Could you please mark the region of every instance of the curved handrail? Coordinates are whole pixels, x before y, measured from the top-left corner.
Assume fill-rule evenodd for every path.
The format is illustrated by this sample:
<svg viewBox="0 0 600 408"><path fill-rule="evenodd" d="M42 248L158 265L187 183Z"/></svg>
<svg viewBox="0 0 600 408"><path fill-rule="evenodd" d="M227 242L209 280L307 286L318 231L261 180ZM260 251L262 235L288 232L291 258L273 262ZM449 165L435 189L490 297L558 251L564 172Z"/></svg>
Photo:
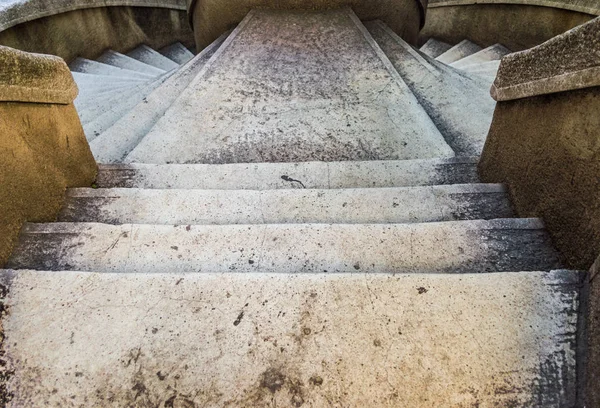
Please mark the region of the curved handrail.
<svg viewBox="0 0 600 408"><path fill-rule="evenodd" d="M120 6L143 7L166 8L180 10L186 10L186 0L0 0L0 32L19 24L45 17L81 9Z"/></svg>

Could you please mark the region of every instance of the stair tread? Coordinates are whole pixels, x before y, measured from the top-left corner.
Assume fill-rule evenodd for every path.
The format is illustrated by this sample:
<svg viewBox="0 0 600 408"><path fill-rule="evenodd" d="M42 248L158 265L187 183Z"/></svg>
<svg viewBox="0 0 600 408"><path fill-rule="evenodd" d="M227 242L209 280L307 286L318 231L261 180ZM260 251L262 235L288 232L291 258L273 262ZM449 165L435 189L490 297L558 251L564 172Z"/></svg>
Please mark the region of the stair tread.
<svg viewBox="0 0 600 408"><path fill-rule="evenodd" d="M505 218L514 216L503 185L477 184L402 188L263 190L174 190L138 189L68 189L66 203L57 221L62 222L97 222L115 224L270 224L297 223L339 223L343 224L432 222L456 220Z"/></svg>
<svg viewBox="0 0 600 408"><path fill-rule="evenodd" d="M146 135L159 118L163 116L165 112L204 66L227 37L229 33L225 33L197 56L181 67L166 81L146 96L143 102L124 114L121 118L90 143L90 147L97 161L101 163L110 163L121 162L124 158Z"/></svg>
<svg viewBox="0 0 600 408"><path fill-rule="evenodd" d="M460 60L454 62L450 65L456 68L463 69L467 66L474 64L487 62L491 61L500 60L504 56L511 53L509 49L500 44L495 44Z"/></svg>
<svg viewBox="0 0 600 408"><path fill-rule="evenodd" d="M69 272L1 271L0 276L9 290L4 303L11 310L3 319L6 350L14 367L13 380L21 384L13 402L19 406L40 406L49 399L62 406L106 406L105 395L111 395L111 405L128 406L132 399L130 389L143 382L145 394L155 396L154 406L185 397L186 405L237 406L289 406L292 397L312 406L329 406L332 397L345 406L381 406L440 407L456 401L474 401L483 406L515 406L515 402L542 401L542 406L552 406L557 400L575 406L575 355L579 273L567 271L458 275L276 274L108 274ZM340 384L353 384L351 392L340 393Z"/></svg>
<svg viewBox="0 0 600 408"><path fill-rule="evenodd" d="M477 168L478 157L461 157L450 159L380 161L275 163L237 164L222 164L218 165L204 164L177 165L125 164L100 165L97 185L104 188L117 187L196 189L251 189L258 190L299 188L303 185L307 188L349 188L372 187L396 187L424 185L478 183Z"/></svg>
<svg viewBox="0 0 600 408"><path fill-rule="evenodd" d="M159 50L159 52L174 61L181 65L185 64L194 57L194 54L190 51L180 42L177 42L170 45Z"/></svg>
<svg viewBox="0 0 600 408"><path fill-rule="evenodd" d="M430 57L435 58L452 48L452 45L436 39L431 37L419 50Z"/></svg>
<svg viewBox="0 0 600 408"><path fill-rule="evenodd" d="M454 46L450 49L436 58L439 61L448 64L452 63L466 57L482 50L482 48L472 42L468 40L463 40L463 41Z"/></svg>
<svg viewBox="0 0 600 408"><path fill-rule="evenodd" d="M90 74L105 75L126 78L146 80L153 77L151 75L118 67L100 62L79 57L69 64L71 71Z"/></svg>
<svg viewBox="0 0 600 408"><path fill-rule="evenodd" d="M496 272L518 270L546 270L560 268L560 261L541 222L536 219L512 219L507 219L405 224L276 224L254 225L113 225L94 223L71 223L27 224L23 227L19 243L6 267L15 269L64 270L83 270L101 272L158 272L166 268L181 272L209 271L214 272L248 272L307 273L338 272L436 273Z"/></svg>
<svg viewBox="0 0 600 408"><path fill-rule="evenodd" d="M122 68L144 73L149 74L156 76L160 75L166 72L166 71L147 64L125 55L117 52L113 50L108 50L100 56L97 60L106 64L113 65Z"/></svg>
<svg viewBox="0 0 600 408"><path fill-rule="evenodd" d="M204 69L124 161L162 164L174 163L283 162L313 160L333 161L337 160L394 159L453 157L454 153L399 75L350 8L319 13L295 13L255 10L251 12L208 63ZM283 42L272 34L284 32L291 42Z"/></svg>
<svg viewBox="0 0 600 408"><path fill-rule="evenodd" d="M142 86L134 88L130 93L120 95L119 100L115 100L112 106L107 106L92 120L84 124L84 131L89 140L93 140L119 120L139 104L144 102L149 94L154 90L162 85L170 76L170 72L157 78L153 81L147 83Z"/></svg>
<svg viewBox="0 0 600 408"><path fill-rule="evenodd" d="M365 23L370 32L391 61L395 68L404 79L419 102L425 109L448 143L459 156L471 156L481 154L486 140L496 103L490 96L489 87L482 84L415 50L380 21Z"/></svg>
<svg viewBox="0 0 600 408"><path fill-rule="evenodd" d="M179 64L163 55L157 51L146 45L142 44L137 47L131 51L127 53L128 56L152 66L167 71L175 69L179 67Z"/></svg>

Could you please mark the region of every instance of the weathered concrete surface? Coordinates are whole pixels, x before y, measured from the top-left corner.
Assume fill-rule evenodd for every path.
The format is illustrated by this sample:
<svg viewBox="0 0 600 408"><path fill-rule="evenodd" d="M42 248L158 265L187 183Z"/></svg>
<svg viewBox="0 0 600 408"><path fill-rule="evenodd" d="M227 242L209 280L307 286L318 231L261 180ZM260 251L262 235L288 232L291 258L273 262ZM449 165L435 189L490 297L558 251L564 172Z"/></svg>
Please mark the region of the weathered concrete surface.
<svg viewBox="0 0 600 408"><path fill-rule="evenodd" d="M587 354L585 357L586 377L586 384L582 384L586 394L586 406L591 407L600 406L600 387L597 386L600 384L600 257L595 263L590 270L589 279L589 288L587 317Z"/></svg>
<svg viewBox="0 0 600 408"><path fill-rule="evenodd" d="M230 29L243 20L252 9L299 10L324 10L350 6L361 20L370 20L379 19L385 22L399 35L410 43L416 44L419 31L425 22L425 13L427 6L427 0L283 0L188 0L190 20L194 29L197 47L201 49L208 45L224 32Z"/></svg>
<svg viewBox="0 0 600 408"><path fill-rule="evenodd" d="M444 7L456 5L490 4L532 5L533 6L549 7L596 15L600 15L600 6L596 0L429 0L429 7L431 8Z"/></svg>
<svg viewBox="0 0 600 408"><path fill-rule="evenodd" d="M593 87L600 86L600 17L592 21L554 38L537 47L507 56L502 60L498 74L491 91L492 96L498 101L503 101Z"/></svg>
<svg viewBox="0 0 600 408"><path fill-rule="evenodd" d="M478 158L461 157L449 159L345 162L259 163L255 164L193 165L159 165L139 164L101 165L96 185L102 188L122 187L127 188L166 189L248 189L252 190L310 188L315 189L397 187L475 183L479 181L476 169Z"/></svg>
<svg viewBox="0 0 600 408"><path fill-rule="evenodd" d="M431 37L420 49L420 51L429 56L435 58L452 48L453 45L442 42L437 40Z"/></svg>
<svg viewBox="0 0 600 408"><path fill-rule="evenodd" d="M167 57L172 60L182 65L186 63L194 57L194 56L184 45L179 42L176 42L172 44L159 50L159 52Z"/></svg>
<svg viewBox="0 0 600 408"><path fill-rule="evenodd" d="M14 269L67 270L106 272L159 273L165 269L186 273L205 271L217 272L328 273L340 272L431 273L455 273L548 270L560 267L560 261L541 222L535 219L501 219L486 221L461 221L413 224L308 224L224 225L114 225L87 223L27 224L22 232L19 244L7 266Z"/></svg>
<svg viewBox="0 0 600 408"><path fill-rule="evenodd" d="M26 221L50 221L55 217L61 206L66 187L89 186L96 176L97 169L72 102L77 94L77 88L66 64L60 58L25 53L5 47L0 47L0 95L0 182L2 192L0 199L0 266L7 260L22 223Z"/></svg>
<svg viewBox="0 0 600 408"><path fill-rule="evenodd" d="M166 72L165 70L152 66L133 58L115 51L113 50L107 50L97 58L97 61L122 68L157 76Z"/></svg>
<svg viewBox="0 0 600 408"><path fill-rule="evenodd" d="M65 206L57 219L62 222L97 222L115 224L129 224L198 225L314 223L406 223L505 218L514 216L505 189L500 185L479 184L402 188L330 189L307 190L303 189L254 191L250 190L212 190L104 189L69 189Z"/></svg>
<svg viewBox="0 0 600 408"><path fill-rule="evenodd" d="M2 0L0 3L0 32L16 25L46 17L82 9L122 6L127 6L161 8L180 10L186 10L186 5L185 0Z"/></svg>
<svg viewBox="0 0 600 408"><path fill-rule="evenodd" d="M417 51L391 31L386 25L379 21L365 23L367 28L421 104L445 139L458 156L479 156L483 149L493 114L495 103L489 94L489 86L482 81L471 78Z"/></svg>
<svg viewBox="0 0 600 408"><path fill-rule="evenodd" d="M429 7L426 24L420 35L421 43L432 37L448 43L455 44L467 38L483 47L499 43L514 51L524 50L538 45L596 17L595 15L562 9L529 5L503 4L479 4L486 2L478 1L475 5L452 5L441 7Z"/></svg>
<svg viewBox="0 0 600 408"><path fill-rule="evenodd" d="M228 38L190 85L142 141L127 157L125 161L157 164L180 163L282 162L300 161L377 160L452 157L454 153L385 55L349 8L321 13L253 11Z"/></svg>
<svg viewBox="0 0 600 408"><path fill-rule="evenodd" d="M439 61L448 64L450 64L467 57L478 52L482 50L482 48L476 44L470 41L465 39L454 46L447 51L436 58Z"/></svg>
<svg viewBox="0 0 600 408"><path fill-rule="evenodd" d="M462 59L451 64L454 68L463 69L467 66L474 64L482 63L492 61L499 60L503 57L511 52L507 48L500 44L495 44L476 53Z"/></svg>
<svg viewBox="0 0 600 408"><path fill-rule="evenodd" d="M0 44L27 51L56 55L70 62L79 57L94 59L107 49L113 49L120 52L127 52L142 43L156 49L169 45L176 41L180 41L189 47L194 44L193 33L190 28L185 11L165 8L139 7L100 7L73 11L41 18L21 24L0 32ZM60 3L70 3L70 1L63 1Z"/></svg>
<svg viewBox="0 0 600 408"><path fill-rule="evenodd" d="M129 70L106 64L96 61L78 57L68 65L70 69L75 72L90 74L112 76L124 78L129 78L142 80L146 80L152 77L151 75Z"/></svg>
<svg viewBox="0 0 600 408"><path fill-rule="evenodd" d="M110 163L121 162L137 145L197 75L226 38L227 34L224 35L179 69L156 89L146 96L142 102L137 105L95 138L90 144L93 153L97 161L101 163Z"/></svg>
<svg viewBox="0 0 600 408"><path fill-rule="evenodd" d="M194 274L122 275L67 272L4 271L2 275L5 289L4 303L9 313L3 318L8 369L15 371L6 384L13 397L8 407L53 405L62 407L101 406L330 407L339 406L442 407L473 406L565 407L574 405L575 377L575 337L578 303L578 274L568 271L463 275L292 275Z"/></svg>
<svg viewBox="0 0 600 408"><path fill-rule="evenodd" d="M165 71L169 71L178 68L179 64L163 55L151 48L144 44L143 44L126 54L131 57Z"/></svg>
<svg viewBox="0 0 600 408"><path fill-rule="evenodd" d="M0 96L0 102L23 102L48 103L68 105L73 102L78 93L78 89L65 62L60 58L48 55L31 54L7 47L0 46Z"/></svg>
<svg viewBox="0 0 600 408"><path fill-rule="evenodd" d="M600 114L600 87L523 99L498 104L479 168L482 179L487 182L506 183L509 187L515 208L521 216L538 216L543 218L558 248L566 257L570 265L585 270L591 266L600 250L600 185L598 178L600 171Z"/></svg>

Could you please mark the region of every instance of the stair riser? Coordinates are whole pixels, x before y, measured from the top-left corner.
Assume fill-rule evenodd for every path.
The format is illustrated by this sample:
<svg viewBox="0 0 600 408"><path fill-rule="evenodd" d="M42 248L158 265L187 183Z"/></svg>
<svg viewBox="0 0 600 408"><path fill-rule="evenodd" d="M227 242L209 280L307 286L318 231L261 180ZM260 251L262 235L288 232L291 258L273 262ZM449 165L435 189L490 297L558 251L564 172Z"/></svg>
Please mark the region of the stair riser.
<svg viewBox="0 0 600 408"><path fill-rule="evenodd" d="M450 160L346 162L307 162L301 163L209 165L129 165L101 166L96 184L103 188L125 187L130 188L163 189L227 189L231 190L244 189L255 190L305 188L316 189L390 187L459 184L477 183L479 181L477 173L477 158L463 158Z"/></svg>
<svg viewBox="0 0 600 408"><path fill-rule="evenodd" d="M408 223L503 218L513 217L507 195L503 192L473 192L469 185L459 189L453 186L449 188L440 187L430 188L392 189L336 190L225 191L179 190L107 190L95 191L77 190L71 191L65 207L58 218L63 222L96 222L112 224L216 224L220 225L235 224L333 223L348 224L371 223ZM488 190L500 190L492 185Z"/></svg>
<svg viewBox="0 0 600 408"><path fill-rule="evenodd" d="M500 220L496 221L470 221L423 224L351 225L334 225L178 226L132 225L112 226L101 224L31 224L24 229L20 243L7 267L15 269L61 270L152 273L167 269L179 272L201 272L321 273L325 272L438 273L453 273L548 270L560 267L558 256L552 249L549 237L541 227L514 228L528 222L517 220Z"/></svg>

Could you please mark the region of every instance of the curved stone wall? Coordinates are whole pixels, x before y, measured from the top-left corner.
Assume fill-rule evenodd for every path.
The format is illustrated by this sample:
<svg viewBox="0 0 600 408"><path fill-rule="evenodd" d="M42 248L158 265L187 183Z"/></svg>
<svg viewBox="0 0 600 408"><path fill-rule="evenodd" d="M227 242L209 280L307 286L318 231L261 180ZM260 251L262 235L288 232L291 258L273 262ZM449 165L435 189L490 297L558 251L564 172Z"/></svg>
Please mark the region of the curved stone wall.
<svg viewBox="0 0 600 408"><path fill-rule="evenodd" d="M600 2L595 0L435 0L430 0L427 13L427 22L420 35L419 43L423 43L431 36L452 44L468 39L484 47L497 43L501 43L514 51L526 49L540 44L577 26L587 22L600 14Z"/></svg>
<svg viewBox="0 0 600 408"><path fill-rule="evenodd" d="M36 20L41 18L77 10L92 8L121 6L142 7L165 8L180 10L186 10L186 0L24 0L4 0L0 2L0 32L9 28L25 22Z"/></svg>
<svg viewBox="0 0 600 408"><path fill-rule="evenodd" d="M187 46L194 46L194 37L188 22L185 0L4 0L0 0L0 44L29 52L50 54L60 56L68 62L79 56L93 59L109 48L121 52L126 52L142 43L157 49L177 41L183 42Z"/></svg>
<svg viewBox="0 0 600 408"><path fill-rule="evenodd" d="M311 10L328 9L351 6L360 19L365 20L381 19L406 41L417 44L418 34L424 23L427 4L427 0L284 0L188 0L188 11L194 30L197 46L203 48L219 37L222 33L232 28L244 18L251 9L256 8Z"/></svg>

